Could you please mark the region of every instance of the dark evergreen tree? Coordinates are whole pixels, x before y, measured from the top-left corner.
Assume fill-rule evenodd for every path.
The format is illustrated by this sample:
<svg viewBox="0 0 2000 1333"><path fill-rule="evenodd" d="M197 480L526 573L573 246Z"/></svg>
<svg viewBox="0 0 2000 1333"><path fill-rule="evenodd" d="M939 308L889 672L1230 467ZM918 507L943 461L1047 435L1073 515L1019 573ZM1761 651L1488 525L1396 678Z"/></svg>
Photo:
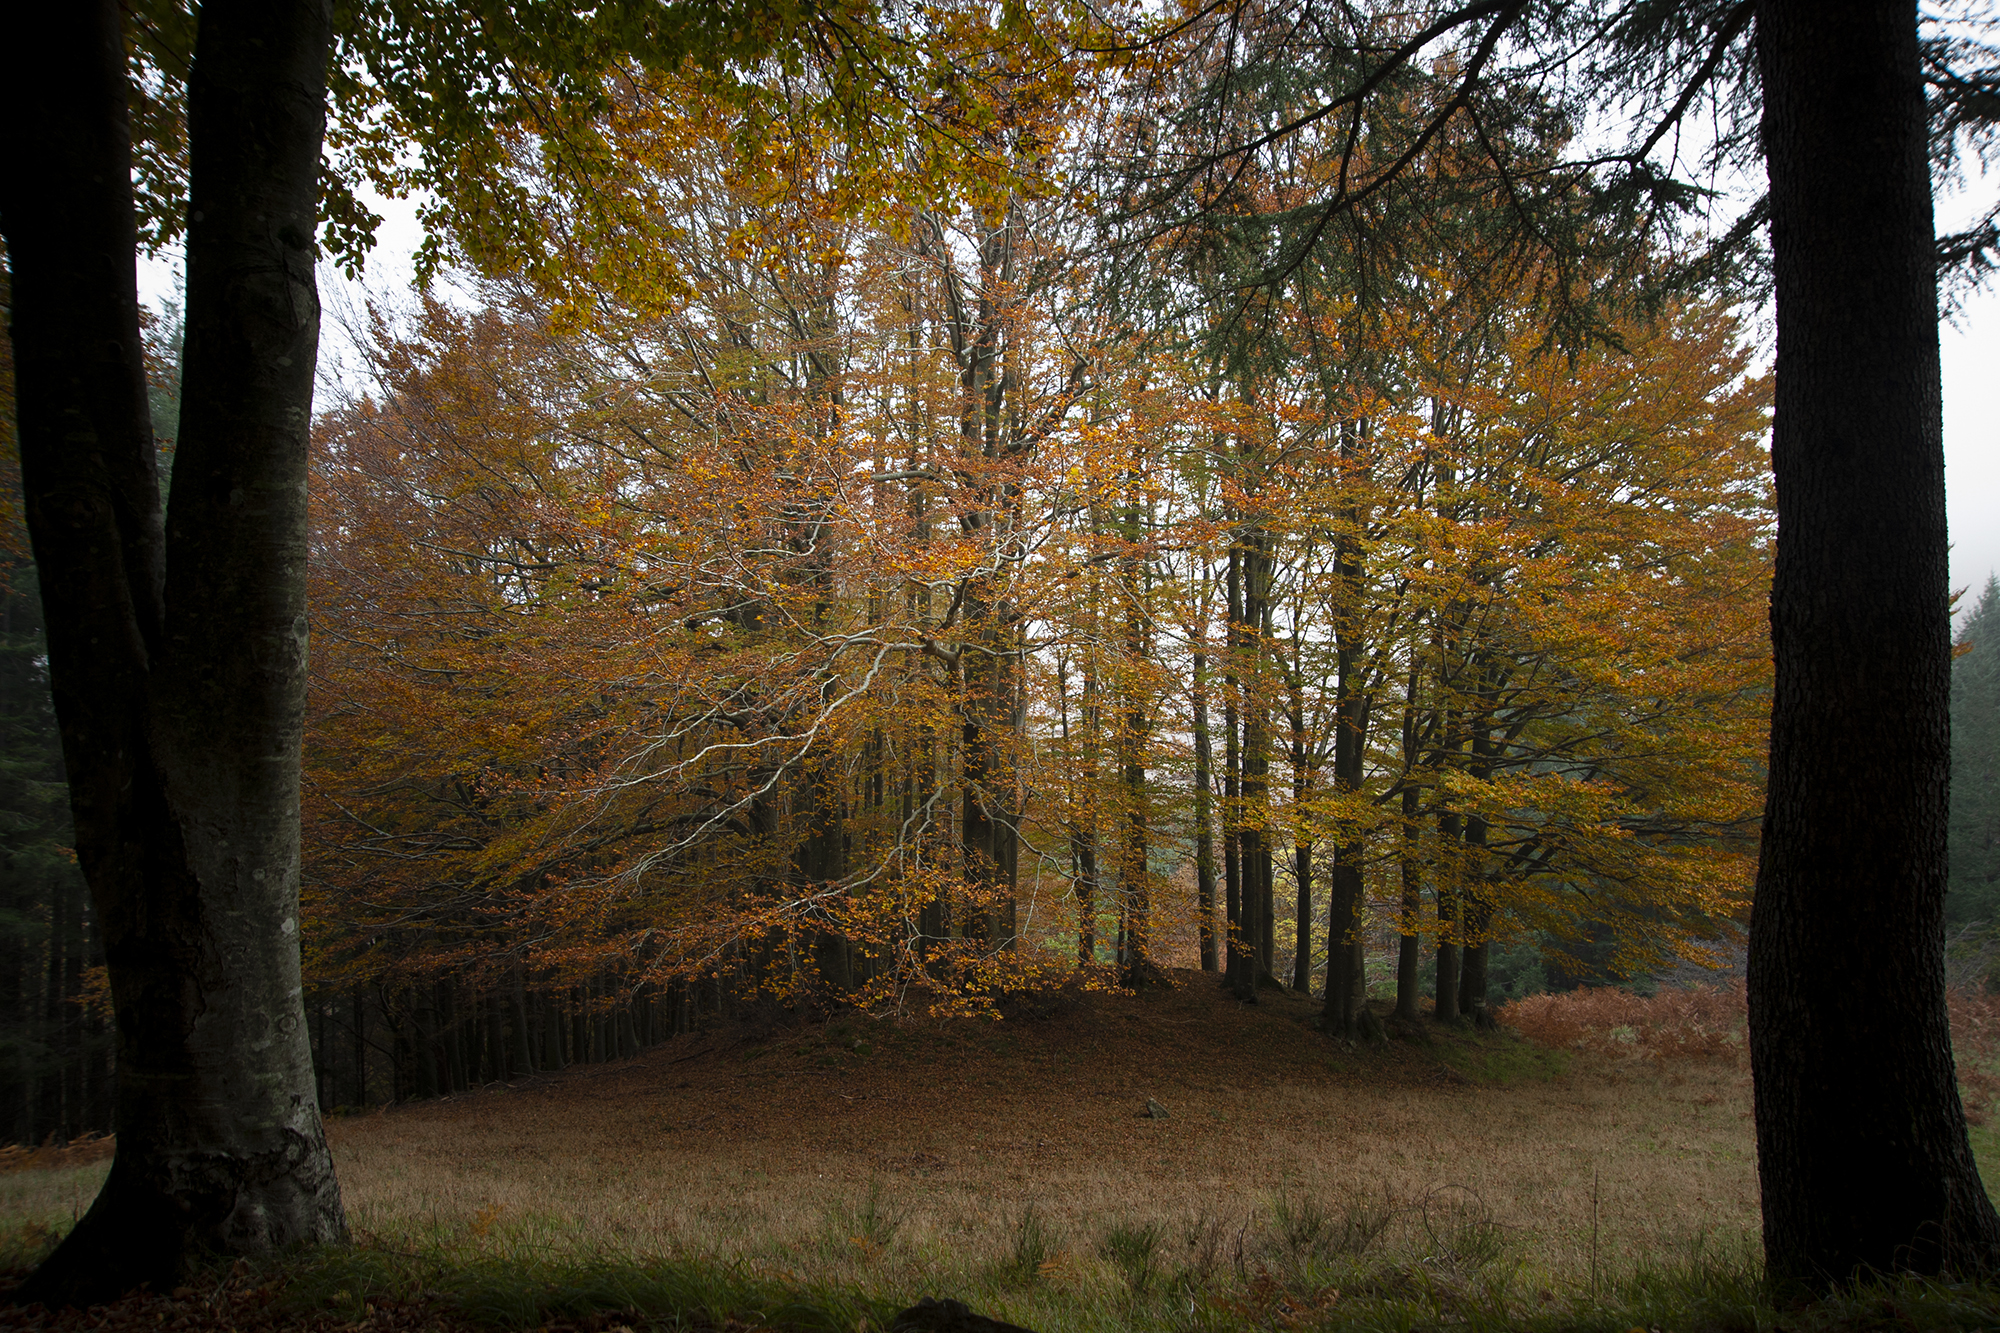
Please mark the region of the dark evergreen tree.
<svg viewBox="0 0 2000 1333"><path fill-rule="evenodd" d="M103 960L90 925L84 882L72 849L67 787L47 673L47 654L34 566L17 558L0 562L0 1142L66 1142L80 1132L109 1130L109 1109L104 1089L107 1046L102 1015L84 1004L89 971Z"/></svg>
<svg viewBox="0 0 2000 1333"><path fill-rule="evenodd" d="M1950 866L1946 906L1947 929L1957 929L1978 921L1992 925L2000 915L2000 580L1990 576L1958 639L1963 651L1953 664L1951 684L1952 785L1948 833Z"/></svg>

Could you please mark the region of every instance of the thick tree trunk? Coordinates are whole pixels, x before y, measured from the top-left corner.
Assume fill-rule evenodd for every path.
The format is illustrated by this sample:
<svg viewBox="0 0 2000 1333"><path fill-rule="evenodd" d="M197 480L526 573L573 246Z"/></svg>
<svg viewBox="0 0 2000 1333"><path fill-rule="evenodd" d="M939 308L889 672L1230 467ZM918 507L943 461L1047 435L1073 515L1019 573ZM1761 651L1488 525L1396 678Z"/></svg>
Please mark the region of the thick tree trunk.
<svg viewBox="0 0 2000 1333"><path fill-rule="evenodd" d="M1767 1266L1775 1283L1812 1288L1843 1284L1860 1271L1991 1271L2000 1250L2000 1226L1970 1154L1950 1046L1941 951L1949 764L1947 564L1931 203L1915 5L1854 0L1762 0L1757 19L1776 282L1777 376L1773 455L1780 526L1772 609L1775 672L1768 795L1749 955L1750 1034Z"/></svg>
<svg viewBox="0 0 2000 1333"><path fill-rule="evenodd" d="M15 68L4 216L14 274L13 315L24 484L48 614L51 673L71 778L78 853L93 892L118 1017L116 1159L98 1200L16 1298L81 1303L148 1281L171 1284L202 1251L257 1252L344 1237L345 1223L319 1116L300 990L297 914L299 758L305 675L305 470L318 321L313 254L329 16L324 3L204 4L189 92L192 183L185 377L170 523L163 541L137 324L123 57L116 6L52 7L43 20L64 27Z"/></svg>

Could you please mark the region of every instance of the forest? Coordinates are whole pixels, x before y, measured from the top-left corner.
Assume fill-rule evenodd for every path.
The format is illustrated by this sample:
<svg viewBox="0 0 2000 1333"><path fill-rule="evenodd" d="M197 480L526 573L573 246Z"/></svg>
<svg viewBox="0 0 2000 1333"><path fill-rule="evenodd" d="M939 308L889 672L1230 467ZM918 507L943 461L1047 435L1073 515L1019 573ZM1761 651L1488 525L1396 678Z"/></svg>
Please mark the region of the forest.
<svg viewBox="0 0 2000 1333"><path fill-rule="evenodd" d="M1163 962L1224 971L1243 999L1265 984L1333 995L1329 1018L1351 1030L1370 973L1407 1017L1424 1004L1472 1018L1487 1007L1492 950L1526 939L1561 978L1644 975L1729 940L1748 912L1768 686L1768 397L1743 320L1723 294L1696 294L1567 349L1547 346L1554 277L1502 254L1429 261L1362 305L1331 270L1228 326L1191 324L1178 256L1107 256L1090 211L1055 187L960 210L843 208L837 146L767 139L759 159L716 162L742 125L693 86L669 81L625 88L606 145L633 165L645 222L546 278L485 278L472 307L433 298L373 313L369 392L323 412L315 429L302 935L322 1103L364 1105L629 1053L742 1003L971 1004L1073 965L1142 986ZM59 804L37 813L25 781L16 912L9 1106L18 1142L108 1128L101 1016L85 1000L93 960L80 878L46 849L66 845ZM23 762L59 771L29 620L19 646ZM1299 196L1328 169L1298 144L1256 190ZM162 418L176 388L176 332L164 315L154 345ZM676 276L670 293L629 289L633 253ZM548 288L593 267L616 273L590 296Z"/></svg>
<svg viewBox="0 0 2000 1333"><path fill-rule="evenodd" d="M312 187L322 260L363 272L376 190L422 200L421 284L351 314L359 373L305 388L296 565L308 651L298 680L295 893L262 936L298 953L303 1068L324 1114L422 1102L767 1024L1004 1022L1055 994L1131 998L1207 985L1235 1003L1303 1014L1339 1050L1430 1027L1482 1041L1509 1000L1737 968L1772 859L1784 678L1783 505L1786 256L1763 232L1776 193L1732 218L1649 156L1700 100L1721 128L1675 170L1715 173L1760 143L1748 41L1753 5L1628 5L1599 27L1562 5L1541 29L1517 6L882 7L475 6L477 23L398 1L333 10L324 166ZM0 1140L59 1148L119 1130L118 931L94 889L68 696L37 495L24 313L0 372ZM187 295L137 312L148 507L166 505L167 617L197 529L225 530L244 491L217 490L215 340L189 183L208 12L142 3L115 20L137 245L187 247ZM1923 958L1955 957L1982 956L2000 899L2000 583L1961 607L1948 672L1948 874L1922 890ZM1976 24L1927 35L1929 156L1951 171L1985 151L1992 49ZM194 693L151 726L169 805L189 789L175 758L235 695ZM34 233L9 202L10 312L31 310ZM1937 242L1977 275L1994 250L1987 230ZM1581 90L1549 74L1562 44L1595 62ZM1951 606L1922 622L1942 651Z"/></svg>

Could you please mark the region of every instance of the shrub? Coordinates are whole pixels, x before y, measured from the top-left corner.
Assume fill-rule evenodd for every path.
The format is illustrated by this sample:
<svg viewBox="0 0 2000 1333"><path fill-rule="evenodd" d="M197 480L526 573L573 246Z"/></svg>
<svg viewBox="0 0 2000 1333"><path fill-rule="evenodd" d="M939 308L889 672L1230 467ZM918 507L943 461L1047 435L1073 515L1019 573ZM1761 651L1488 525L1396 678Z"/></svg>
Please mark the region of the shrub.
<svg viewBox="0 0 2000 1333"><path fill-rule="evenodd" d="M1537 995L1509 1002L1496 1010L1496 1018L1538 1044L1649 1058L1734 1056L1743 1048L1745 1017L1745 985L1740 981L1721 988L1664 989L1648 997L1613 987L1590 987L1562 993Z"/></svg>

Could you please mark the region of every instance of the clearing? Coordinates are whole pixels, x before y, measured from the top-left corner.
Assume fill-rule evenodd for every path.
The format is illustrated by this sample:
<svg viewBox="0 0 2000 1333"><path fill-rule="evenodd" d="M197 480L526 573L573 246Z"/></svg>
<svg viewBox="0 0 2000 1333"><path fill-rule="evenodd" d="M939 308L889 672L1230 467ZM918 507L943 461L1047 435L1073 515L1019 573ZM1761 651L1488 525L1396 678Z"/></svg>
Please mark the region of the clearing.
<svg viewBox="0 0 2000 1333"><path fill-rule="evenodd" d="M1759 1225L1747 1072L1737 1059L1656 1061L1542 1049L1511 1036L1415 1030L1374 1048L1331 1041L1313 1029L1317 1003L1272 991L1259 1006L1239 1006L1202 973L1178 972L1170 991L1065 994L1003 1021L844 1018L793 1029L744 1026L668 1043L637 1059L331 1121L329 1128L354 1229L382 1247L498 1259L593 1255L727 1263L779 1280L1003 1301L1014 1318L1051 1328L1064 1309L1116 1289L1278 1274L1293 1288L1360 1264L1466 1283L1492 1276L1570 1290L1638 1268L1750 1257ZM0 1174L0 1216L18 1256L88 1205L102 1162Z"/></svg>

